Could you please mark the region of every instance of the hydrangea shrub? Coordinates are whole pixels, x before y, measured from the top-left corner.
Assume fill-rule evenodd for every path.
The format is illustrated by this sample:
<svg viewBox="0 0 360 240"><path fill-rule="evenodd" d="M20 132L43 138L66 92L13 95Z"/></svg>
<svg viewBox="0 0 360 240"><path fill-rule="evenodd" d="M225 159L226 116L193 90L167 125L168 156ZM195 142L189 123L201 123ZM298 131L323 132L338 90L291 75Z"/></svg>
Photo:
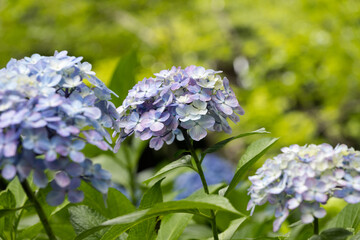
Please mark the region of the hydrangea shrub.
<svg viewBox="0 0 360 240"><path fill-rule="evenodd" d="M121 142L127 137L133 134L142 140L146 140L150 139L150 147L156 150L160 149L164 143L171 144L175 138L180 141L185 140L181 129L185 129L193 140L198 141L206 137L208 130L213 131L223 131L227 133L231 133L231 128L227 120L229 117L235 123L239 121L239 116L244 113L237 100L227 78L221 78L218 74L222 72L195 66L190 66L184 69L174 67L170 70L164 70L156 74L154 78L146 78L137 84L130 90L128 95L121 106L117 109L120 117L117 123L119 135L116 146L119 147Z"/></svg>
<svg viewBox="0 0 360 240"><path fill-rule="evenodd" d="M312 144L308 146L291 145L293 146L283 148L281 154L265 162L262 167L257 170L256 175L249 177L252 184L249 191L251 198L248 204L248 209L253 213L255 206L264 204L268 202L276 206L275 219L272 230L277 231L288 216L290 211L299 208L301 215L301 220L304 224L314 222L314 218L321 218L325 216L327 212L319 205L326 204L330 197L343 198L347 203L354 204L360 202L360 152L348 147L344 144L333 147L327 144L315 145Z"/></svg>
<svg viewBox="0 0 360 240"><path fill-rule="evenodd" d="M8 180L12 179L17 175L22 181L33 171L34 182L38 187L43 188L47 186L49 181L46 171L53 172L54 178L50 184L52 188L46 199L50 205L57 205L63 203L66 193L70 202L81 202L84 196L82 192L78 190L81 180L89 181L101 193L106 194L111 183L111 175L97 164L93 164L82 152L86 144L94 145L103 150L111 149L111 136L106 129L114 127L119 116L114 105L109 101L114 93L105 86L95 75L91 68L91 64L81 61L83 57L76 57L68 56L65 50L48 57L35 54L20 60L11 59L6 67L0 70L0 168L2 177Z"/></svg>

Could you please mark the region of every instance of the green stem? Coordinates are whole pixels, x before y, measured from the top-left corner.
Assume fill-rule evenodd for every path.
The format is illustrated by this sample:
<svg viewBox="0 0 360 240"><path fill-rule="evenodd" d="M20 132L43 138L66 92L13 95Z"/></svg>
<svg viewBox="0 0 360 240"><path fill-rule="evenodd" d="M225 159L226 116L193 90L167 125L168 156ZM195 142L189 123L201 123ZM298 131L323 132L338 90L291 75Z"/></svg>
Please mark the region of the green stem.
<svg viewBox="0 0 360 240"><path fill-rule="evenodd" d="M129 149L125 147L124 150L127 166L126 166L129 173L129 183L130 187L129 192L132 204L133 203L136 207L137 201L136 196L136 192L137 184L135 178L136 180L136 171L135 166L133 166L131 157L128 150L130 150Z"/></svg>
<svg viewBox="0 0 360 240"><path fill-rule="evenodd" d="M56 240L56 238L51 228L48 220L40 204L36 198L29 184L26 179L22 181L20 181L23 189L25 192L28 198L33 204L36 211L44 228L46 233L48 236L50 240Z"/></svg>
<svg viewBox="0 0 360 240"><path fill-rule="evenodd" d="M209 191L208 186L206 181L205 176L202 169L201 163L195 151L192 143L186 131L183 131L184 138L187 145L195 162L197 167L197 171L199 175L202 182L203 188L205 193L209 195ZM217 229L215 212L212 210L210 210L211 216L211 222L214 239L214 240L218 240L218 234Z"/></svg>
<svg viewBox="0 0 360 240"><path fill-rule="evenodd" d="M314 220L314 224L313 222L314 228L314 235L318 235L319 233L319 227L318 218L315 217Z"/></svg>

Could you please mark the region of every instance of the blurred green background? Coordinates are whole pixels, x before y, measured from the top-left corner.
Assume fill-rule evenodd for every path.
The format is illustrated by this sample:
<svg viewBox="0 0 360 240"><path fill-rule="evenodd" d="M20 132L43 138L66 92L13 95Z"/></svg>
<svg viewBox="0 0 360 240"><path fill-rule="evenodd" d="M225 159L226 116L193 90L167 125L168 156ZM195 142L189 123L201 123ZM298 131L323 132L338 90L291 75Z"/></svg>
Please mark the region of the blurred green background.
<svg viewBox="0 0 360 240"><path fill-rule="evenodd" d="M234 128L234 134L263 127L272 132L273 136L281 138L274 152L284 145L328 142L333 145L344 143L359 149L360 123L360 2L356 0L341 1L335 0L270 0L266 1L254 0L175 0L171 1L149 0L127 1L105 0L100 1L90 0L0 0L0 67L4 67L10 58L21 58L36 53L52 55L55 50L68 50L70 55L84 56L85 61L91 62L100 79L108 83L119 59L132 55L132 63L122 65L123 76L111 82L115 92L127 91L133 80L139 81L173 65L185 67L193 64L224 71L223 75L229 78L246 113ZM238 156L247 143L238 141L233 143L224 151L229 157ZM213 133L208 141L212 142L227 136Z"/></svg>

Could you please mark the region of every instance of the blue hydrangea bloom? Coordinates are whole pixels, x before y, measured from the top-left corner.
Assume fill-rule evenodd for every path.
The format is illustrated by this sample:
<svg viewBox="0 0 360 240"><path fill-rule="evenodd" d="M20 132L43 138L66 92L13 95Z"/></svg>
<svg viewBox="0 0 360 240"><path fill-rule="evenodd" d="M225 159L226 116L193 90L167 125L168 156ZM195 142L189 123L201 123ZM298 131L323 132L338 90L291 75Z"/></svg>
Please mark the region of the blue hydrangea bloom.
<svg viewBox="0 0 360 240"><path fill-rule="evenodd" d="M203 160L202 165L206 181L208 185L212 185L220 183L227 183L229 184L232 179L234 175L234 167L226 160L222 158L215 154L207 154ZM187 197L197 190L202 189L202 183L199 175L195 172L187 172L180 175L175 179L174 186L174 190L181 192L174 199L179 200Z"/></svg>
<svg viewBox="0 0 360 240"><path fill-rule="evenodd" d="M115 148L119 148L121 142L128 136L135 134L135 136L143 140L150 139L150 147L156 150L160 149L164 143L171 144L175 138L180 141L184 140L181 129L186 130L192 139L198 141L202 139L207 135L207 131L223 131L227 133L231 133L231 128L226 120L229 118L235 123L239 121L239 116L244 113L238 102L234 93L230 87L229 82L227 78L221 78L218 74L222 71L207 70L202 67L190 66L184 69L174 67L170 70L164 70L156 74L154 78L146 78L137 84L129 91L128 95L121 106L117 109L120 117L117 123L119 135Z"/></svg>
<svg viewBox="0 0 360 240"><path fill-rule="evenodd" d="M268 159L261 168L257 170L256 175L249 177L252 184L248 191L251 198L248 204L248 209L253 213L256 205L262 205L267 202L276 206L275 219L273 226L274 231L279 230L281 224L285 221L291 210L299 208L301 215L301 219L303 223L309 223L313 222L314 218L321 218L326 215L326 211L319 204L326 204L330 197L341 198L352 204L360 202L360 152L348 147L345 145L339 145L334 148L328 144L312 145L304 146L293 145L282 149L282 153L272 159Z"/></svg>
<svg viewBox="0 0 360 240"><path fill-rule="evenodd" d="M114 93L105 86L95 75L91 70L91 64L81 61L83 57L76 57L68 56L65 50L48 57L35 54L20 60L11 59L6 67L0 70L0 167L2 177L8 180L12 179L17 175L23 180L33 171L34 183L41 188L48 186L49 178L43 173L47 169L54 171L55 178L51 181L52 190L47 198L49 205L57 205L62 203L67 195L70 202L78 202L83 200L83 193L77 189L82 179L88 181L104 195L111 183L109 173L102 169L100 165L93 165L91 161L86 159L82 151L86 144L92 144L103 150L111 149L111 136L106 129L117 127L117 120L119 116L113 103L109 101Z"/></svg>

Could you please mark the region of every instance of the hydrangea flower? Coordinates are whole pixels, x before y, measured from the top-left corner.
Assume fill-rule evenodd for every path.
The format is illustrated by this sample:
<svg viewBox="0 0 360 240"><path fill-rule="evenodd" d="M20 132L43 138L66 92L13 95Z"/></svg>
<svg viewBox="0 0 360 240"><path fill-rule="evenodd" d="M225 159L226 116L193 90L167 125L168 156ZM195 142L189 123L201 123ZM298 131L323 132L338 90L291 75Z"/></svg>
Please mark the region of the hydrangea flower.
<svg viewBox="0 0 360 240"><path fill-rule="evenodd" d="M272 159L268 159L261 168L257 170L256 175L249 177L252 184L248 191L251 198L247 208L253 213L256 205L262 205L268 202L276 206L276 210L275 215L276 219L273 225L273 230L276 232L292 210L299 208L301 215L301 219L303 223L309 223L313 222L314 218L321 218L325 216L326 212L319 204L326 204L330 197L342 198L347 202L352 204L360 202L360 152L348 147L345 145L339 145L334 148L328 144L312 145L306 146L293 145L282 149L282 153Z"/></svg>
<svg viewBox="0 0 360 240"><path fill-rule="evenodd" d="M171 144L175 138L180 141L184 140L181 129L186 130L192 139L198 141L202 139L207 135L207 131L223 131L227 133L231 133L231 128L226 120L229 118L235 123L239 121L239 116L236 114L242 115L244 112L240 106L230 86L227 78L221 78L218 74L222 71L207 70L202 67L190 66L184 69L174 67L170 70L164 70L156 74L154 78L146 78L137 84L129 91L128 95L121 106L117 109L120 116L118 123L119 138L117 139L116 148L119 148L120 144L128 136L135 134L135 136L143 140L150 140L150 147L156 150L160 149L164 143Z"/></svg>
<svg viewBox="0 0 360 240"><path fill-rule="evenodd" d="M212 185L220 183L229 183L234 175L234 169L232 165L226 160L222 158L215 154L207 154L204 159L202 163L204 173L206 181L208 185ZM174 186L174 190L181 192L174 199L179 200L187 197L197 190L203 188L202 183L199 175L195 172L187 172L180 175L175 179Z"/></svg>
<svg viewBox="0 0 360 240"><path fill-rule="evenodd" d="M23 180L33 171L34 183L41 188L46 187L49 181L44 172L47 168L54 172L55 178L51 183L52 189L47 198L49 205L57 205L62 203L67 195L70 202L81 202L84 194L78 190L81 180L89 181L97 189L105 195L110 184L110 174L102 169L100 165L92 165L91 161L86 159L82 151L86 144L92 144L103 150L111 149L111 138L106 128L112 128L117 126L116 120L120 117L113 103L109 101L114 93L105 86L94 74L89 63L81 63L82 57L67 56L66 50L48 57L35 54L20 60L11 59L6 67L0 70L0 167L2 177L8 180L12 179L17 175Z"/></svg>

